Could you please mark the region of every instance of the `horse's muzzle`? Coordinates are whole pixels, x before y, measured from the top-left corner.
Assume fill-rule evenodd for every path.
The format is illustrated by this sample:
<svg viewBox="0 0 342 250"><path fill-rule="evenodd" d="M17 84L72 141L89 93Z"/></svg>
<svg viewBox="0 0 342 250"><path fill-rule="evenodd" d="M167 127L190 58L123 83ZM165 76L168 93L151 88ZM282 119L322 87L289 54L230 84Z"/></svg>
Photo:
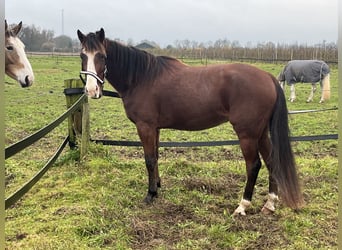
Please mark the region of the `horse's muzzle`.
<svg viewBox="0 0 342 250"><path fill-rule="evenodd" d="M31 78L28 74L25 78L25 81L24 82L20 81L21 86L24 88L31 86L33 82L33 78Z"/></svg>
<svg viewBox="0 0 342 250"><path fill-rule="evenodd" d="M85 88L85 92L87 96L93 99L97 99L101 98L102 94L102 92L99 87L98 85L97 85L95 90L91 91L88 90L86 86Z"/></svg>

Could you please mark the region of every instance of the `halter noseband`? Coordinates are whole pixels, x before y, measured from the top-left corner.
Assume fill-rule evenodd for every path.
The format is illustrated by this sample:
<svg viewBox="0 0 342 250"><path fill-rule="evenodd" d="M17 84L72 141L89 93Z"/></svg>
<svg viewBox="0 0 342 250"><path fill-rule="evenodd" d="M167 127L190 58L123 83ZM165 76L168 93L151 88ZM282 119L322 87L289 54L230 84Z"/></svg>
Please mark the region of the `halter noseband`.
<svg viewBox="0 0 342 250"><path fill-rule="evenodd" d="M88 75L93 77L103 85L105 81L104 82L104 78L103 80L95 73L90 71L80 71L80 78L84 84L85 85L86 85L86 81L82 76L82 74L86 75L87 77ZM107 67L105 67L104 73L104 77L106 76L107 71Z"/></svg>

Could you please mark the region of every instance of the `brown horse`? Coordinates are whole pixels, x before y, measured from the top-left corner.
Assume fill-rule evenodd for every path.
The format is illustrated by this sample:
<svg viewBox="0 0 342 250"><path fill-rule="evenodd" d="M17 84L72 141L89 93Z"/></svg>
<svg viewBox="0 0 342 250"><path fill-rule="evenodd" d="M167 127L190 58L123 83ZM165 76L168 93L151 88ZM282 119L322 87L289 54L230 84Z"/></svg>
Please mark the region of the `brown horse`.
<svg viewBox="0 0 342 250"><path fill-rule="evenodd" d="M31 65L26 56L24 48L25 47L21 40L17 36L20 31L22 27L22 22L9 30L6 19L5 22L5 73L12 78L20 83L22 87L27 87L31 86L34 80L34 76Z"/></svg>
<svg viewBox="0 0 342 250"><path fill-rule="evenodd" d="M81 74L86 74L85 91L91 98L100 98L102 94L104 78L119 92L128 118L135 124L144 149L145 161L148 173L148 192L144 202L151 203L157 195L157 190L160 185L160 178L158 170L158 146L160 129L169 128L184 130L203 130L230 121L239 139L242 152L245 159L247 172L247 181L242 200L233 214L245 215L246 208L250 206L253 192L259 170L261 166L260 153L269 171L269 197L262 210L266 213L275 210L275 202L278 198L278 185L280 195L288 206L294 209L299 208L303 202L299 184L293 155L289 140L289 131L286 102L283 92L276 79L270 74L252 66L241 64L232 64L201 67L190 67L173 58L162 56L156 56L132 47L128 47L116 42L105 39L104 29L84 36L78 29L78 36L82 46L81 56L82 62L82 69Z"/></svg>

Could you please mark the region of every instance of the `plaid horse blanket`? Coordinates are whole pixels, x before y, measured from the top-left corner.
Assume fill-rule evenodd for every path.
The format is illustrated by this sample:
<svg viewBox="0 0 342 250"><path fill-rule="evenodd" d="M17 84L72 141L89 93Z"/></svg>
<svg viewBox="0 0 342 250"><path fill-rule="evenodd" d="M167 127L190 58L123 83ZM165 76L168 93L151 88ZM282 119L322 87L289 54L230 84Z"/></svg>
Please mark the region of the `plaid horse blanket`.
<svg viewBox="0 0 342 250"><path fill-rule="evenodd" d="M292 60L294 61L289 61L280 74L278 80L282 82L286 81L289 85L300 82L303 83L313 83L320 82L330 71L329 67L324 61L316 60Z"/></svg>

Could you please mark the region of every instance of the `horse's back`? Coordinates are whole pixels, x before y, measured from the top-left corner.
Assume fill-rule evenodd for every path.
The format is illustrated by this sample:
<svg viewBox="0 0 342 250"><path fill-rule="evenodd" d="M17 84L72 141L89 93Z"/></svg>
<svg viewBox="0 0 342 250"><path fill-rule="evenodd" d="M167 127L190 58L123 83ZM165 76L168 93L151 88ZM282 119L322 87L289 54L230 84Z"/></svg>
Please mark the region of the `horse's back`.
<svg viewBox="0 0 342 250"><path fill-rule="evenodd" d="M285 79L288 84L293 84L298 82L309 83L315 83L320 81L325 75L329 74L330 70L328 65L323 61L319 60L291 60L293 61L289 61L285 67L283 72Z"/></svg>

